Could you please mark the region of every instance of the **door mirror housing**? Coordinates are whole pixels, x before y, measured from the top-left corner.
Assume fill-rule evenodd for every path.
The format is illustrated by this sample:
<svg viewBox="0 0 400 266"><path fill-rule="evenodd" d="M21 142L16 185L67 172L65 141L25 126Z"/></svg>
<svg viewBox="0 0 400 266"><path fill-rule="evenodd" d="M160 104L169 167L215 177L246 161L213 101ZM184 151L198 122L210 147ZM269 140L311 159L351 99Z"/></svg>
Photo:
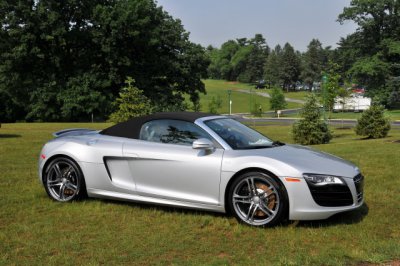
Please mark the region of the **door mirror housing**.
<svg viewBox="0 0 400 266"><path fill-rule="evenodd" d="M200 139L195 140L192 145L193 150L194 149L203 150L213 150L215 148L213 142L208 139L204 138L200 138Z"/></svg>

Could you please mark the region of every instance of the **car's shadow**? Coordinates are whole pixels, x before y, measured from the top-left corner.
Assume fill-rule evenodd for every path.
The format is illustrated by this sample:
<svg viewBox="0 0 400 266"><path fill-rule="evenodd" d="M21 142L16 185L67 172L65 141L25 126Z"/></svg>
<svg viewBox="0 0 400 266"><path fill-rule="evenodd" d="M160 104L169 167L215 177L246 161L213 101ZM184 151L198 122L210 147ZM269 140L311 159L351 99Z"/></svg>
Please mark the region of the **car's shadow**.
<svg viewBox="0 0 400 266"><path fill-rule="evenodd" d="M0 134L0 139L3 138L18 138L22 136L18 134L17 134Z"/></svg>
<svg viewBox="0 0 400 266"><path fill-rule="evenodd" d="M230 217L232 216L225 213L214 212L205 210L197 209L183 208L164 205L156 205L151 203L133 202L125 201L121 201L109 199L88 198L84 200L93 200L97 201L99 200L105 203L110 204L115 204L129 206L145 210L155 210L164 212L169 213L185 214L192 215L208 215L216 217Z"/></svg>
<svg viewBox="0 0 400 266"><path fill-rule="evenodd" d="M299 227L306 227L310 228L319 227L326 227L344 224L353 224L360 223L367 215L369 211L369 207L365 202L361 207L355 210L336 214L327 219L323 220L309 221L301 221L296 225Z"/></svg>
<svg viewBox="0 0 400 266"><path fill-rule="evenodd" d="M279 225L284 226L292 226L312 228L316 228L333 226L343 224L353 224L360 223L368 213L369 211L368 205L365 202L361 207L355 210L341 213L334 215L329 218L324 220L304 221L284 221ZM231 218L234 217L232 214L226 213L221 213L204 210L181 208L168 206L148 204L146 203L128 202L118 201L106 199L85 199L88 200L100 200L108 204L116 204L120 205L133 206L145 210L156 210L169 213L183 214L194 215L207 215L220 218L227 217Z"/></svg>

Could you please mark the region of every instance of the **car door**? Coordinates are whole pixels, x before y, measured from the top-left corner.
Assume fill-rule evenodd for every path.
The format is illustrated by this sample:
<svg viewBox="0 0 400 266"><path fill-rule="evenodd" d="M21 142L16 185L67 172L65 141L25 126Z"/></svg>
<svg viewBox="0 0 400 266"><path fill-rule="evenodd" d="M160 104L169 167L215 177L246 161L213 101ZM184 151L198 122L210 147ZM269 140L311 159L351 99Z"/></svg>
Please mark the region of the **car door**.
<svg viewBox="0 0 400 266"><path fill-rule="evenodd" d="M126 141L123 146L123 155L129 158L131 154L137 158L128 161L133 179L136 185L136 191L140 194L148 196L183 201L216 205L219 203L219 189L221 169L221 163L224 151L220 146L213 150L198 150L192 148L192 142L199 138L207 138L213 141L211 137L204 130L192 123L184 121L174 120L156 120L145 123L142 127L140 135L141 141Z"/></svg>

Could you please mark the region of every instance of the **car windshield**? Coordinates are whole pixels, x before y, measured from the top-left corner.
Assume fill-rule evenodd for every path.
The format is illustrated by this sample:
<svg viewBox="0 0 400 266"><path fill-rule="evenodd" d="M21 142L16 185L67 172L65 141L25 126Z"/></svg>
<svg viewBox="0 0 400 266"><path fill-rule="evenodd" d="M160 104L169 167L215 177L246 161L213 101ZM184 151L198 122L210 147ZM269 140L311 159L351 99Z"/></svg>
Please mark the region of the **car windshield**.
<svg viewBox="0 0 400 266"><path fill-rule="evenodd" d="M278 142L274 142L268 138L264 136L258 132L246 126L235 120L227 118L217 119L206 121L205 120L205 124L222 138L226 143L230 145L232 149L250 149L269 148L282 145L282 143Z"/></svg>

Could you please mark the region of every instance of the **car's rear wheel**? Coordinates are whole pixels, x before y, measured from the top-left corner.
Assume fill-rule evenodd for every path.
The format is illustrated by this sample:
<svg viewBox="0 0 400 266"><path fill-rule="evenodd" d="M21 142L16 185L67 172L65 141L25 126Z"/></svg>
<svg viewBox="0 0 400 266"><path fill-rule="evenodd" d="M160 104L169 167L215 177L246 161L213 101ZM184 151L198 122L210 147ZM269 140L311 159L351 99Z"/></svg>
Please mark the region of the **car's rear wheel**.
<svg viewBox="0 0 400 266"><path fill-rule="evenodd" d="M51 161L46 168L45 173L43 177L43 183L45 187L47 194L53 199L57 201L64 202L72 201L81 198L85 195L86 191L84 178L82 173L78 165L72 160L68 158L64 157L59 157Z"/></svg>
<svg viewBox="0 0 400 266"><path fill-rule="evenodd" d="M287 208L287 197L284 188L271 176L261 172L249 172L240 176L230 185L228 202L230 209L239 221L254 226L273 226L280 222L284 216Z"/></svg>

